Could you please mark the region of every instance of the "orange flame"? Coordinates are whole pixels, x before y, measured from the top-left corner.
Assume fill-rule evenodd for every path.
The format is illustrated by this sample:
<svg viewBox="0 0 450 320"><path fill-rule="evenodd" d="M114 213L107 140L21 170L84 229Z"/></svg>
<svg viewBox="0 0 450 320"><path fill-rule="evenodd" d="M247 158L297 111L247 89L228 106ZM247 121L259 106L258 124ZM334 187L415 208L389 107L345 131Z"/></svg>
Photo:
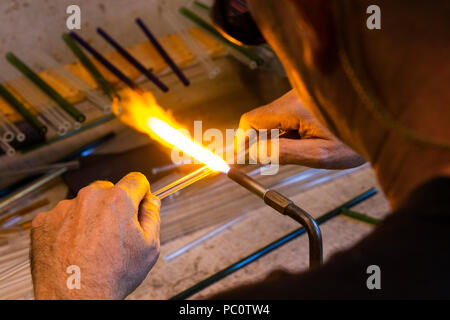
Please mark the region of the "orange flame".
<svg viewBox="0 0 450 320"><path fill-rule="evenodd" d="M117 105L112 110L121 121L141 132L148 134L152 138L162 143L167 146L175 147L194 158L204 163L213 170L227 173L230 168L224 160L215 154L189 138L180 131L183 127L177 123L170 112L165 110L159 105L154 97L150 92L138 93L132 90L126 89L121 92L121 111Z"/></svg>

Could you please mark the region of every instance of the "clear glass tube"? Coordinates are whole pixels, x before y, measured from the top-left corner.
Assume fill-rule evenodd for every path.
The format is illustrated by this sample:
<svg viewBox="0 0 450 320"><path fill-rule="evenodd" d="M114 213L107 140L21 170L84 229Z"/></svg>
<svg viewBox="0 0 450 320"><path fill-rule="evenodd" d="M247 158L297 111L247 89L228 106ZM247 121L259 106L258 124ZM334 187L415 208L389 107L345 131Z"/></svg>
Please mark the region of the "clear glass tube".
<svg viewBox="0 0 450 320"><path fill-rule="evenodd" d="M190 35L187 31L187 28L181 19L181 18L176 16L173 12L173 10L167 3L161 4L162 17L168 22L170 26L189 48L207 72L209 78L212 79L216 77L221 71L219 66L216 65L208 55L195 40Z"/></svg>
<svg viewBox="0 0 450 320"><path fill-rule="evenodd" d="M33 57L47 70L51 70L50 72L54 74L57 77L62 79L76 88L81 91L85 95L87 99L93 103L95 107L99 109L106 114L111 112L111 103L107 98L97 91L91 89L80 79L78 77L63 66L62 66L53 58L49 55L43 52L37 51L33 53Z"/></svg>
<svg viewBox="0 0 450 320"><path fill-rule="evenodd" d="M161 200L178 191L216 172L216 171L211 170L209 167L205 166L195 171L164 187L153 193L156 196Z"/></svg>
<svg viewBox="0 0 450 320"><path fill-rule="evenodd" d="M2 138L0 138L0 148L4 151L6 155L11 156L15 155L16 151L11 145Z"/></svg>
<svg viewBox="0 0 450 320"><path fill-rule="evenodd" d="M52 110L55 105L53 104L51 100L46 98L47 97L37 90L28 79L22 78L20 83L16 81L14 82L9 82L6 86L10 88L15 92L21 95L28 103L32 107L40 113L44 122L54 129L59 135L63 135L68 132L67 125L64 120L57 114ZM41 103L37 103L37 101L41 101Z"/></svg>
<svg viewBox="0 0 450 320"><path fill-rule="evenodd" d="M26 137L24 133L12 122L5 116L1 110L0 112L0 120L2 120L15 134L17 141L21 142L25 140Z"/></svg>
<svg viewBox="0 0 450 320"><path fill-rule="evenodd" d="M14 140L15 136L15 135L8 127L4 121L0 119L0 128L1 138L6 142L10 142Z"/></svg>

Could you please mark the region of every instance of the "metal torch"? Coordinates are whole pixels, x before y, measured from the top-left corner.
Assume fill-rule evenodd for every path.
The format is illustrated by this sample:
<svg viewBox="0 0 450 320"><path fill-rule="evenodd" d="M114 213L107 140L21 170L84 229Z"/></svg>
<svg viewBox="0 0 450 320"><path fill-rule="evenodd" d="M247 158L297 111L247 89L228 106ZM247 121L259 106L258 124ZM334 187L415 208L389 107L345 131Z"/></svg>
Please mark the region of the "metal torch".
<svg viewBox="0 0 450 320"><path fill-rule="evenodd" d="M323 260L322 241L321 231L317 223L307 212L295 205L292 201L276 191L267 189L255 180L236 168L231 168L227 174L228 177L265 201L264 202L282 214L290 217L302 225L307 232L309 240L309 251L310 269L321 265Z"/></svg>

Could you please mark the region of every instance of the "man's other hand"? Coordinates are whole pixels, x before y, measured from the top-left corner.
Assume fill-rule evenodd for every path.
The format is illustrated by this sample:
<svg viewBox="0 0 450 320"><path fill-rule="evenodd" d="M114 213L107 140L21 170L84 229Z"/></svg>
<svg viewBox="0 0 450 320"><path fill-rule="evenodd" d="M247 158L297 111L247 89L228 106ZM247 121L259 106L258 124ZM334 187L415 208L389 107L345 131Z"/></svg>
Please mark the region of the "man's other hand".
<svg viewBox="0 0 450 320"><path fill-rule="evenodd" d="M135 289L145 278L150 270L158 259L160 246L159 231L160 233L159 199L151 194L149 183L145 176L139 173L130 173L115 185L106 181L97 181L80 190L76 198L72 200L63 200L52 210L38 214L32 222L31 243L31 259L32 275L36 299L123 299ZM75 286L79 279L79 289Z"/></svg>
<svg viewBox="0 0 450 320"><path fill-rule="evenodd" d="M316 120L314 117L299 100L294 91L291 91L268 105L266 105L255 109L242 115L239 126L242 134L247 130L252 128L257 130L262 129L278 129L288 131L297 131L299 135L299 139L286 139L281 136L279 140L279 155L281 164L297 164L315 168L332 169L345 169L359 166L365 162L364 158L342 142Z"/></svg>

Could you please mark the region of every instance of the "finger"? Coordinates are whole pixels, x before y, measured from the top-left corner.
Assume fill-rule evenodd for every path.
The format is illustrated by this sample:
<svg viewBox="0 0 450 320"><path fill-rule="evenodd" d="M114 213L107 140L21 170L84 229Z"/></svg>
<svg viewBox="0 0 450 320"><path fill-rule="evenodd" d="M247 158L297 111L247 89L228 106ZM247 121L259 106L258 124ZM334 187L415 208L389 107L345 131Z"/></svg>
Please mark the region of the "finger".
<svg viewBox="0 0 450 320"><path fill-rule="evenodd" d="M278 117L274 114L272 105L267 105L255 109L246 113L242 115L240 119L239 128L245 131L249 129L266 129L279 128L281 124L280 123L280 117Z"/></svg>
<svg viewBox="0 0 450 320"><path fill-rule="evenodd" d="M112 182L103 180L99 180L92 182L89 186L96 188L103 189L108 189L113 187L115 185Z"/></svg>
<svg viewBox="0 0 450 320"><path fill-rule="evenodd" d="M308 167L326 169L344 169L356 167L364 163L366 161L360 155L344 144L339 141L334 140L314 139L301 139L297 140L285 139L280 139L279 144L279 149L280 163L285 164L296 164L303 165Z"/></svg>
<svg viewBox="0 0 450 320"><path fill-rule="evenodd" d="M98 198L100 193L108 189L112 189L114 185L111 182L107 181L96 181L79 190L76 198L79 202L86 203L91 203L92 201L96 202Z"/></svg>
<svg viewBox="0 0 450 320"><path fill-rule="evenodd" d="M148 192L141 204L139 209L138 220L143 230L146 235L153 239L159 238L160 224L160 200L155 196Z"/></svg>
<svg viewBox="0 0 450 320"><path fill-rule="evenodd" d="M41 212L34 217L32 221L32 228L38 228L44 225L45 220L49 214L49 212L47 211L43 212Z"/></svg>
<svg viewBox="0 0 450 320"><path fill-rule="evenodd" d="M252 128L257 129L274 129L295 130L299 130L299 123L302 118L295 107L296 106L284 106L274 102L272 103L255 109L242 115L240 125L244 129Z"/></svg>
<svg viewBox="0 0 450 320"><path fill-rule="evenodd" d="M137 211L140 204L146 195L146 194L150 192L150 186L148 181L146 177L142 173L136 172L131 172L124 177L118 182L116 183L115 188L119 188L125 191L127 195L132 202Z"/></svg>

